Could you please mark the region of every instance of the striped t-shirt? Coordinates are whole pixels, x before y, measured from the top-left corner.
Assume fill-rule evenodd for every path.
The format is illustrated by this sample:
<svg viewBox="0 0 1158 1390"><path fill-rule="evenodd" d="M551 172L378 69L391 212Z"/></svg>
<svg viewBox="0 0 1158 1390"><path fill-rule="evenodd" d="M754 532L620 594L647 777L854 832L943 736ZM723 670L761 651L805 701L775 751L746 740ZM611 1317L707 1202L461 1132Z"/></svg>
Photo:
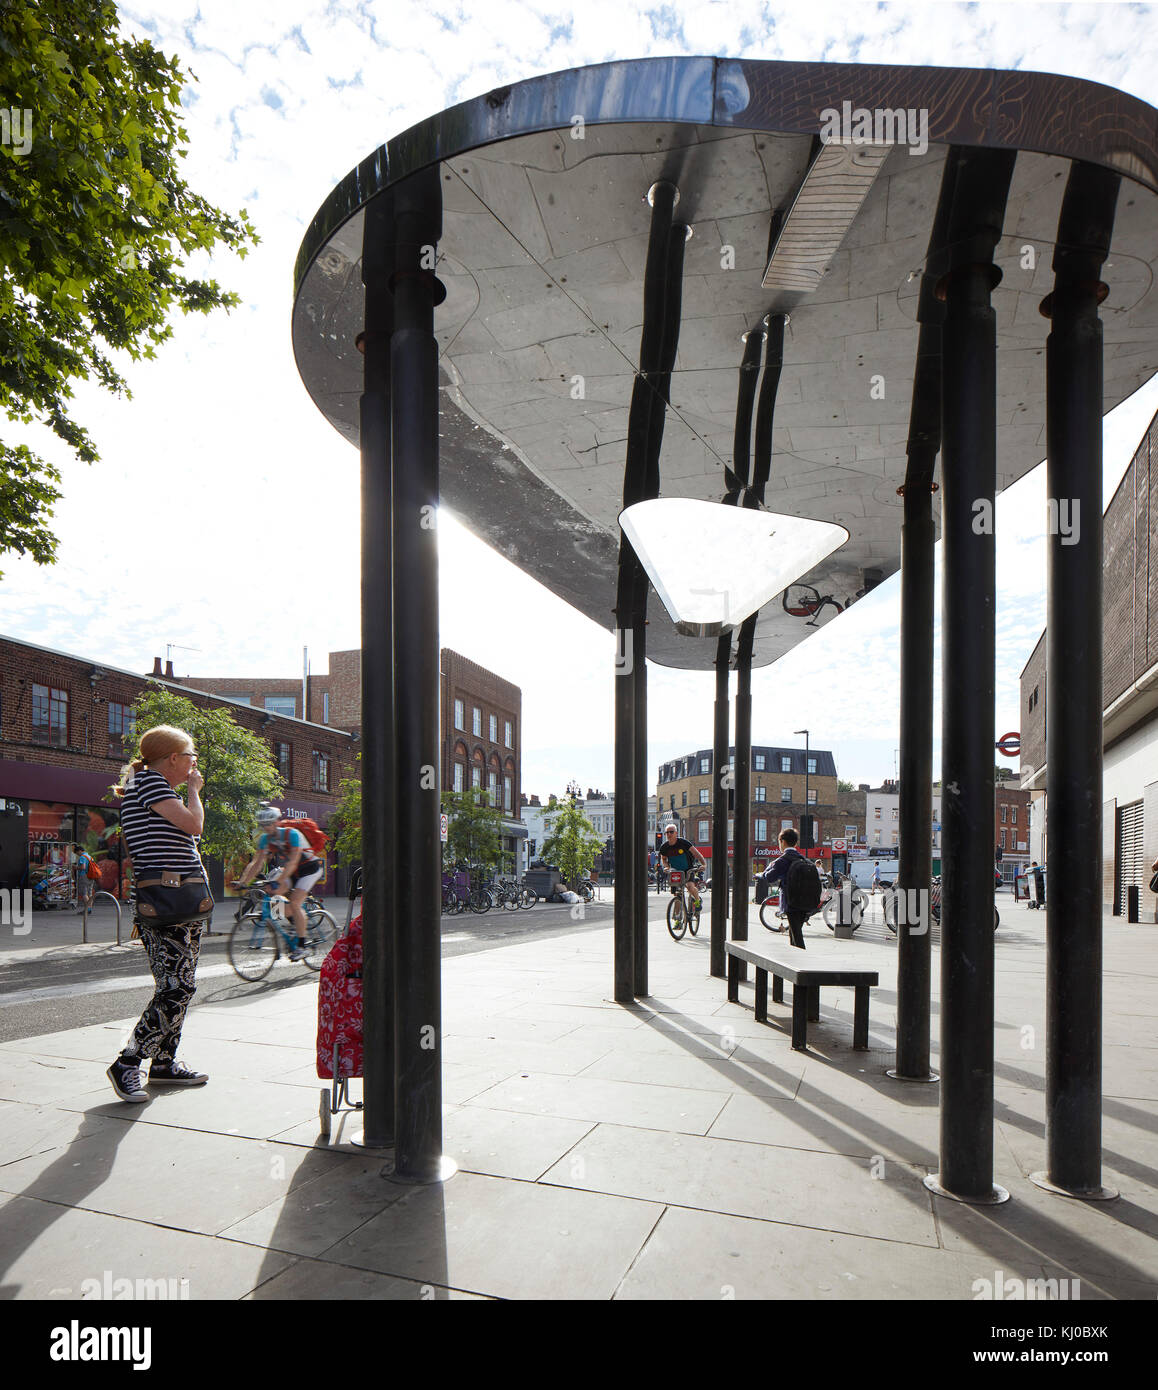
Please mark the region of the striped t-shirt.
<svg viewBox="0 0 1158 1390"><path fill-rule="evenodd" d="M139 878L143 870L193 871L203 867L199 857L195 838L190 834L180 830L152 808L158 803L170 799L179 800L167 781L158 773L149 769L143 769L130 778L121 806L121 826L126 846L131 857L135 876Z"/></svg>

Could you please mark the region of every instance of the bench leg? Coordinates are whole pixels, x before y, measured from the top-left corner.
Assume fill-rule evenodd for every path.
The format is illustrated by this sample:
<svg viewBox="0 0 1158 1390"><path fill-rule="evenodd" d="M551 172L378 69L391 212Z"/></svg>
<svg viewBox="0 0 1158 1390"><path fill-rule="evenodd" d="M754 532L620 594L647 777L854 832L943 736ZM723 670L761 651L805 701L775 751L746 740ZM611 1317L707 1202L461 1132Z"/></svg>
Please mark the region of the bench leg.
<svg viewBox="0 0 1158 1390"><path fill-rule="evenodd" d="M773 1002L779 1003L783 1003L783 988L784 982L782 977L773 975L772 990L772 996Z"/></svg>
<svg viewBox="0 0 1158 1390"><path fill-rule="evenodd" d="M820 1014L819 1006L820 990L819 985L809 986L807 991L808 1001L808 1011L807 1016L810 1021L819 1020Z"/></svg>
<svg viewBox="0 0 1158 1390"><path fill-rule="evenodd" d="M853 1048L867 1050L869 1046L868 1034L869 1012L869 986L855 986Z"/></svg>
<svg viewBox="0 0 1158 1390"><path fill-rule="evenodd" d="M739 966L740 962L736 956L728 955L728 974L727 997L729 1002L738 1002Z"/></svg>
<svg viewBox="0 0 1158 1390"><path fill-rule="evenodd" d="M792 1003L792 1049L797 1050L807 1050L807 1001L808 989L794 985Z"/></svg>
<svg viewBox="0 0 1158 1390"><path fill-rule="evenodd" d="M768 985L768 970L756 967L755 996L755 1021L762 1023L767 1023Z"/></svg>

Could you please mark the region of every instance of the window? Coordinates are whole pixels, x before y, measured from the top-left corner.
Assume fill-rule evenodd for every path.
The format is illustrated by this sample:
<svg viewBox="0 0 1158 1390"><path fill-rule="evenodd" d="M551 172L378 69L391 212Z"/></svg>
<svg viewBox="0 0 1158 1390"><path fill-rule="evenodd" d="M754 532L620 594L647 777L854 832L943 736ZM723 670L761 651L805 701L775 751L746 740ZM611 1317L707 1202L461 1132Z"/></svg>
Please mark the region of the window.
<svg viewBox="0 0 1158 1390"><path fill-rule="evenodd" d="M42 685L34 684L32 688L32 741L54 747L66 747L68 743L68 707L69 695L66 690Z"/></svg>
<svg viewBox="0 0 1158 1390"><path fill-rule="evenodd" d="M755 771L764 771L766 767L766 755L762 753L756 753L754 756Z"/></svg>
<svg viewBox="0 0 1158 1390"><path fill-rule="evenodd" d="M817 759L810 757L808 760L807 770L809 774L816 774L817 770Z"/></svg>
<svg viewBox="0 0 1158 1390"><path fill-rule="evenodd" d="M514 745L513 738L513 726L510 720L504 721L505 745L512 749Z"/></svg>
<svg viewBox="0 0 1158 1390"><path fill-rule="evenodd" d="M816 789L811 788L808 790L807 803L810 805L817 805L818 793Z"/></svg>
<svg viewBox="0 0 1158 1390"><path fill-rule="evenodd" d="M1010 807L1011 813L1010 820L1012 825L1017 825L1017 806Z"/></svg>
<svg viewBox="0 0 1158 1390"><path fill-rule="evenodd" d="M488 772L488 801L491 806L498 806L498 773L492 770Z"/></svg>
<svg viewBox="0 0 1158 1390"><path fill-rule="evenodd" d="M1006 823L1007 819L1007 806L1003 803L1000 808L1001 813L1000 818L1002 823Z"/></svg>
<svg viewBox="0 0 1158 1390"><path fill-rule="evenodd" d="M700 757L700 774L708 774L710 765L708 757Z"/></svg>
<svg viewBox="0 0 1158 1390"><path fill-rule="evenodd" d="M323 691L323 723L328 725L330 721L330 693L327 691Z"/></svg>
<svg viewBox="0 0 1158 1390"><path fill-rule="evenodd" d="M899 808L893 807L891 814L893 821L898 820L898 814Z"/></svg>
<svg viewBox="0 0 1158 1390"><path fill-rule="evenodd" d="M764 818L756 818L754 824L754 839L756 843L762 843L766 842L768 837L767 830L768 821Z"/></svg>
<svg viewBox="0 0 1158 1390"><path fill-rule="evenodd" d="M489 738L492 743L497 742L498 732L498 723L497 716L493 714L489 716Z"/></svg>
<svg viewBox="0 0 1158 1390"><path fill-rule="evenodd" d="M791 772L791 757L788 755L782 755L781 760L781 768L782 772Z"/></svg>
<svg viewBox="0 0 1158 1390"><path fill-rule="evenodd" d="M791 803L793 798L792 793L792 789L789 787L781 787L781 800L785 803Z"/></svg>
<svg viewBox="0 0 1158 1390"><path fill-rule="evenodd" d="M504 776L503 782L504 790L504 808L510 813L513 809L513 795L512 778L509 776Z"/></svg>
<svg viewBox="0 0 1158 1390"><path fill-rule="evenodd" d="M221 697L243 705L249 706L251 703L251 696L248 694L228 693Z"/></svg>
<svg viewBox="0 0 1158 1390"><path fill-rule="evenodd" d="M293 695L273 695L264 697L264 707L268 712L284 716L295 717L296 713L296 701Z"/></svg>
<svg viewBox="0 0 1158 1390"><path fill-rule="evenodd" d="M844 837L847 841L856 842L858 838L857 827L854 825L846 825L844 828Z"/></svg>
<svg viewBox="0 0 1158 1390"><path fill-rule="evenodd" d="M1006 849L1006 830L1003 828L1000 832L1000 836L999 840L1000 846L1003 851Z"/></svg>
<svg viewBox="0 0 1158 1390"><path fill-rule="evenodd" d="M110 701L107 706L108 712L109 755L117 757L128 756L135 734L135 715L131 707L120 703Z"/></svg>
<svg viewBox="0 0 1158 1390"><path fill-rule="evenodd" d="M330 766L331 760L329 755L317 750L313 750L313 790L328 791L330 787Z"/></svg>
<svg viewBox="0 0 1158 1390"><path fill-rule="evenodd" d="M474 764L471 771L471 784L473 789L481 789L481 768Z"/></svg>
<svg viewBox="0 0 1158 1390"><path fill-rule="evenodd" d="M781 830L785 829L794 828L793 823L791 819L782 819L781 824Z"/></svg>
<svg viewBox="0 0 1158 1390"><path fill-rule="evenodd" d="M464 701L460 698L454 699L454 728L461 730L465 730L464 717Z"/></svg>
<svg viewBox="0 0 1158 1390"><path fill-rule="evenodd" d="M727 831L727 837L730 843L734 837L734 819L729 817Z"/></svg>
<svg viewBox="0 0 1158 1390"><path fill-rule="evenodd" d="M671 794L670 799L670 808L674 813L675 807L675 798L674 794Z"/></svg>
<svg viewBox="0 0 1158 1390"><path fill-rule="evenodd" d="M698 843L703 844L708 843L710 839L710 821L706 819L700 819L697 824L697 839Z"/></svg>
<svg viewBox="0 0 1158 1390"><path fill-rule="evenodd" d="M686 789L682 794L681 806L687 806L687 799L688 795Z"/></svg>
<svg viewBox="0 0 1158 1390"><path fill-rule="evenodd" d="M706 787L699 790L699 803L704 805L709 804L709 791Z"/></svg>
<svg viewBox="0 0 1158 1390"><path fill-rule="evenodd" d="M283 741L275 741L273 748L278 771L287 784L292 782L291 771L291 744Z"/></svg>
<svg viewBox="0 0 1158 1390"><path fill-rule="evenodd" d="M892 834L892 845L895 846L898 844L898 833L894 831Z"/></svg>
<svg viewBox="0 0 1158 1390"><path fill-rule="evenodd" d="M481 737L482 731L482 713L480 708L474 706L473 711L473 732L475 736Z"/></svg>
<svg viewBox="0 0 1158 1390"><path fill-rule="evenodd" d="M465 772L464 765L460 762L454 763L453 784L453 789L455 793L460 794L464 791L464 786Z"/></svg>
<svg viewBox="0 0 1158 1390"><path fill-rule="evenodd" d="M755 788L755 802L765 802L767 798L766 795L766 788L762 783Z"/></svg>
<svg viewBox="0 0 1158 1390"><path fill-rule="evenodd" d="M877 805L874 809L874 819L881 819L881 808Z"/></svg>

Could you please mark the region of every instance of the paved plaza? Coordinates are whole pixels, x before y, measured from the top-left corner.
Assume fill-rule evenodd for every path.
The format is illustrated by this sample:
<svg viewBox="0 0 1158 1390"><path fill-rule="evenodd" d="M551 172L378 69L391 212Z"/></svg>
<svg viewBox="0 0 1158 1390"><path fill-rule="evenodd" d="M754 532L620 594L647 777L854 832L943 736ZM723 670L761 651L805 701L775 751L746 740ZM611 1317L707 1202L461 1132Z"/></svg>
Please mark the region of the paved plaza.
<svg viewBox="0 0 1158 1390"><path fill-rule="evenodd" d="M1044 915L1004 901L997 943L996 1180L1012 1193L1009 1204L984 1210L931 1196L921 1179L937 1168L938 1086L892 1081L896 945L869 923L851 944L810 925L808 951L870 962L882 977L873 997L869 1053L851 1051L852 991L826 990L807 1054L790 1050L787 1007L772 1003L770 1027L754 1022L751 985L729 1006L723 982L709 978L705 937L672 942L660 920L651 922L651 999L630 1007L611 1002L611 929L460 956L444 963L445 1148L460 1168L445 1186L413 1187L382 1179L383 1157L351 1145L360 1118L337 1116L329 1143L319 1137L319 1083L313 1066L316 990L287 966L258 986L216 976L204 982L186 1028L183 1056L212 1075L208 1087L160 1094L137 1108L116 1101L104 1074L130 1019L0 1045L0 1177L4 1298L78 1299L88 1279L168 1280L189 1299L921 1299L974 1300L979 1280L1080 1280L1080 1299L1153 1299L1158 1288L1158 1014L1154 991L1153 928L1106 919L1104 1178L1122 1192L1119 1201L1092 1205L1047 1195L1027 1180L1044 1162ZM767 938L752 910L752 935Z"/></svg>

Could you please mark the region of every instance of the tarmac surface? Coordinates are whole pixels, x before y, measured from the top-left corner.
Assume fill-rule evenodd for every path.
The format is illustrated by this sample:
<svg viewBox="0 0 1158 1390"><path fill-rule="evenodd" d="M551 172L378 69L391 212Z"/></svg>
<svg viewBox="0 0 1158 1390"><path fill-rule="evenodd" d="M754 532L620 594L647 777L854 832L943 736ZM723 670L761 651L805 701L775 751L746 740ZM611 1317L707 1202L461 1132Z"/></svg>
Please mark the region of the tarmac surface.
<svg viewBox="0 0 1158 1390"><path fill-rule="evenodd" d="M750 983L735 1006L708 970L707 913L699 937L673 942L658 914L667 899L655 896L649 935L651 997L626 1006L612 1001L612 932L606 925L443 960L444 1149L459 1169L444 1185L411 1186L381 1175L389 1155L355 1147L361 1116L336 1114L330 1139L319 1137L320 1082L315 1072L316 990L293 965L189 1011L180 1057L211 1076L207 1087L168 1090L135 1107L117 1100L104 1074L136 1017L3 1042L0 1055L0 1298L75 1300L114 1280L167 1281L170 1297L197 1299L637 1299L973 1300L981 1282L1059 1280L1057 1298L1154 1300L1158 1287L1158 945L1154 927L1105 918L1103 1181L1121 1191L1118 1201L1087 1204L1042 1192L1027 1175L1044 1167L1045 917L1002 896L996 947L995 1180L1012 1194L1003 1206L974 1207L930 1194L921 1180L938 1169L938 1085L894 1081L896 943L874 918L850 941L836 941L819 920L805 928L809 954L869 964L881 973L870 1008L870 1051L852 1051L852 990L825 989L806 1053L790 1049L788 1005L769 1003L769 1025L754 1022ZM933 1066L937 1070L939 960L934 937ZM786 944L764 932L752 908L750 936ZM139 947L42 947L121 953Z"/></svg>

